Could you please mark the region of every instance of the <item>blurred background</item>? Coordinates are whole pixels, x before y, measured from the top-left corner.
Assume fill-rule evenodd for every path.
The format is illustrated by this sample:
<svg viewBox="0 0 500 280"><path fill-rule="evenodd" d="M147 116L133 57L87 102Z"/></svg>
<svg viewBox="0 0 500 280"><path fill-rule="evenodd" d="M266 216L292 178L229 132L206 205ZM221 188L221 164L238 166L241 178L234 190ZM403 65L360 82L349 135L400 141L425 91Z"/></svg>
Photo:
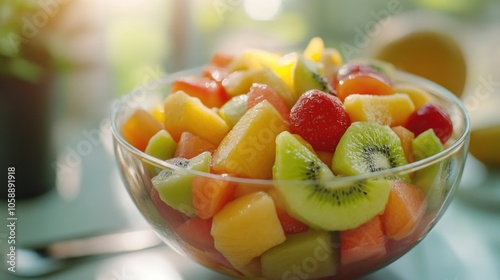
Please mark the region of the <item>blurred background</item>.
<svg viewBox="0 0 500 280"><path fill-rule="evenodd" d="M205 63L215 51L235 53L250 47L282 52L304 48L311 37L321 36L327 46L337 48L345 60L361 57L377 57L391 61L404 70L420 74L441 83L462 99L471 117L474 132L470 149L475 152L466 168L462 198L481 207L500 208L500 184L498 178L500 159L500 70L500 1L496 0L363 0L340 1L315 0L303 1L281 0L196 0L186 1L164 0L39 0L0 0L0 158L3 170L12 165L17 165L19 181L30 179L26 184L36 190L26 190L26 197L35 197L18 212L33 221L41 217L29 211L42 207L67 225L62 226L55 220L45 221L37 236L20 230L19 235L27 241L38 241L81 232L96 229L120 228L135 221L122 212L133 213L118 177L109 172L115 165L111 149L108 117L114 100L151 80L164 75ZM88 213L76 222L63 214L67 208L72 213ZM99 206L89 209L89 201ZM58 202L51 207L46 201ZM17 189L20 197L24 190Z"/></svg>

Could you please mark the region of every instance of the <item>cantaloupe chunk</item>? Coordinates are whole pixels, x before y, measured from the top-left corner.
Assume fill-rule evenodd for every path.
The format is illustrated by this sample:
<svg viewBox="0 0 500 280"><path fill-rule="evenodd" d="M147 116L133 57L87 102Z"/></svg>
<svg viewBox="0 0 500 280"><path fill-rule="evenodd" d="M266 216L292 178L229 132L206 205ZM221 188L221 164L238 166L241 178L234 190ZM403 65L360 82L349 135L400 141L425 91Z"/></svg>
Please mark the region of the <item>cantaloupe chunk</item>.
<svg viewBox="0 0 500 280"><path fill-rule="evenodd" d="M178 142L182 133L183 132L187 131L199 136L215 145L218 145L228 132L229 128L225 121L214 111L202 104L199 99L188 95L182 91L178 91L169 95L164 102L164 111L166 116L164 125L167 131L171 134L174 139Z"/></svg>
<svg viewBox="0 0 500 280"><path fill-rule="evenodd" d="M133 146L141 151L145 151L149 141L156 133L162 129L161 123L160 123L148 112L143 109L138 108L134 111L126 121L123 126L122 134L125 139Z"/></svg>
<svg viewBox="0 0 500 280"><path fill-rule="evenodd" d="M182 133L180 139L174 152L174 157L179 157L189 159L194 157L206 151L213 153L217 147L217 146L206 140L198 136L186 131Z"/></svg>
<svg viewBox="0 0 500 280"><path fill-rule="evenodd" d="M340 236L341 264L345 265L372 258L383 257L386 253L385 245L386 241L386 237L383 231L381 220L379 216L376 216L369 221L353 229L346 230L340 232Z"/></svg>
<svg viewBox="0 0 500 280"><path fill-rule="evenodd" d="M357 94L352 94L346 97L344 104L352 122L361 121L379 123L377 124L393 126L403 125L416 108L408 95L396 93L391 95L379 95Z"/></svg>
<svg viewBox="0 0 500 280"><path fill-rule="evenodd" d="M236 268L242 268L249 264L253 259L269 249L284 242L286 238L276 213L275 206L272 198L264 192L256 192L244 196L230 202L213 217L213 221L211 232L215 242L215 248Z"/></svg>
<svg viewBox="0 0 500 280"><path fill-rule="evenodd" d="M425 199L425 195L422 190L415 186L401 181L394 181L389 195L389 199L384 212L380 217L384 230L388 237L397 240L399 240L410 235L416 229L424 215L426 210L427 203Z"/></svg>
<svg viewBox="0 0 500 280"><path fill-rule="evenodd" d="M391 128L396 134L396 135L400 138L404 153L406 159L408 163L410 163L414 162L413 149L413 141L415 137L413 132L402 126L396 126Z"/></svg>
<svg viewBox="0 0 500 280"><path fill-rule="evenodd" d="M214 153L212 164L212 169L217 173L223 174L224 173L243 177L265 179L272 177L272 167L274 163L276 146L275 141L276 136L281 132L289 128L279 113L266 99L247 111L233 128L222 141Z"/></svg>

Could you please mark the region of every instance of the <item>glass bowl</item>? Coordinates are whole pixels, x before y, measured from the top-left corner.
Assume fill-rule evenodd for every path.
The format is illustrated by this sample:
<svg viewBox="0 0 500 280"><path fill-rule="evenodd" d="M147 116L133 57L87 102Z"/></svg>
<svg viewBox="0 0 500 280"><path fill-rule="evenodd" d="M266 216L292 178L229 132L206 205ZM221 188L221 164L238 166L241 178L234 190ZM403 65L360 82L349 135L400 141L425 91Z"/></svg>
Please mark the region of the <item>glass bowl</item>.
<svg viewBox="0 0 500 280"><path fill-rule="evenodd" d="M469 137L469 121L465 108L454 95L442 87L422 78L402 72L395 72L395 80L416 85L428 91L436 103L445 108L450 115L453 123L453 133L444 150L426 159L395 168L349 177L337 177L321 183L332 187L397 176L413 175L425 169L430 170L431 178L426 180L427 200L434 203L421 204L425 207L417 224L409 235L399 240L383 237L382 249L367 250L358 253L358 258L353 261L343 257L340 239L341 233L324 231L307 244L294 250L270 253L265 257L261 257L261 252L250 260L232 260L217 250L211 233L212 219L205 220L197 218L193 219L162 202L151 180L161 171L165 170L172 173L189 174L193 178L204 178L209 182L225 182L237 185L231 199L236 200L242 197L264 193L273 194L276 184L285 185L289 188L295 188L310 184L318 184L314 181L280 181L240 178L193 171L153 157L135 148L125 140L122 134L122 128L129 115L137 108L150 109L164 100L170 91L171 82L176 78L199 72L199 68L163 77L140 87L117 102L113 109L111 118L115 155L127 190L138 209L166 244L178 252L209 268L224 274L240 278L287 279L349 279L373 272L391 263L405 254L425 237L438 221L446 210L459 184L467 154ZM270 212L262 217L240 225L235 233L226 235L227 242L232 244L230 250L241 253L240 257L267 242L272 243L275 238L270 231L267 216L277 215ZM300 233L286 235L286 239L300 238L290 237L300 235ZM310 228L307 232L319 232ZM226 219L233 219L229 214ZM322 213L325 217L330 213Z"/></svg>

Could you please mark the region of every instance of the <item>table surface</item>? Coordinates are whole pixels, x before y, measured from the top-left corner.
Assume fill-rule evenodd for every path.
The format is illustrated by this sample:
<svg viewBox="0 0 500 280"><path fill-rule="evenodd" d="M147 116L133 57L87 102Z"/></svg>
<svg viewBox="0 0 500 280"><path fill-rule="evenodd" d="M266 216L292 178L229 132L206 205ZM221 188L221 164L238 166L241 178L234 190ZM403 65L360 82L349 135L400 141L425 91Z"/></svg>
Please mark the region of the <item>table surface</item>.
<svg viewBox="0 0 500 280"><path fill-rule="evenodd" d="M57 188L42 197L27 201L18 201L16 207L17 224L16 237L18 243L29 244L81 235L87 233L129 228L142 228L147 227L145 220L138 212L127 194L122 182L111 150L109 129L101 128L98 136L93 123L79 125L62 125L66 135L72 135L62 147L58 162L66 166L65 172L58 177ZM449 280L476 279L500 279L500 178L498 174L488 177L482 168L473 158L469 158L461 185L448 210L427 237L405 256L383 269L362 279L432 279ZM150 280L163 279L229 279L178 255L166 246L162 246L142 251L90 259L84 261L69 269L38 279L66 279L131 280L146 279ZM7 221L7 203L3 200L0 204L0 219ZM17 276L0 271L0 279L22 279ZM92 148L84 153L71 153L85 145ZM0 232L0 242L5 242L7 235L4 228Z"/></svg>

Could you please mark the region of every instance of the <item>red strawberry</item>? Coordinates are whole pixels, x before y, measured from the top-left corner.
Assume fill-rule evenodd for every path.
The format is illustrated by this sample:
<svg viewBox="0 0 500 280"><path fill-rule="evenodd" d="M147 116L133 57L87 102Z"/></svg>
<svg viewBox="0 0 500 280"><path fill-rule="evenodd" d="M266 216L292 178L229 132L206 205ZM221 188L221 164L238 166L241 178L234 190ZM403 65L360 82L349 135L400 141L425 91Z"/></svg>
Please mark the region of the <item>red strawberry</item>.
<svg viewBox="0 0 500 280"><path fill-rule="evenodd" d="M412 114L408 119L406 127L411 131L417 136L421 133L431 128L433 129L436 135L440 139L443 144L450 138L453 130L453 126L450 117L444 109L433 103L427 103Z"/></svg>
<svg viewBox="0 0 500 280"><path fill-rule="evenodd" d="M349 116L342 103L337 97L318 90L310 90L303 94L292 108L290 114L290 129L292 133L298 134L308 142L315 150L333 152L342 136L351 123Z"/></svg>

